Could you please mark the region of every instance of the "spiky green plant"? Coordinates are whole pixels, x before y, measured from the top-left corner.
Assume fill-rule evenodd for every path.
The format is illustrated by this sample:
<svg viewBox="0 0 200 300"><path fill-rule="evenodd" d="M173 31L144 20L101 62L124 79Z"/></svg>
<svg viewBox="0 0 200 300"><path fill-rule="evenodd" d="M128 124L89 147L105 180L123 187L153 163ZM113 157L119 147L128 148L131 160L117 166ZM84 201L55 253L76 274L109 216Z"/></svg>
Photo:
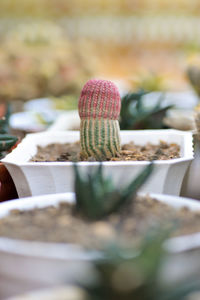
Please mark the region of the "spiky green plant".
<svg viewBox="0 0 200 300"><path fill-rule="evenodd" d="M163 99L163 96L160 97L157 102L154 106L150 107L145 106L144 103L143 96L148 93L143 90L139 90L141 91L126 94L122 99L121 104L120 123L120 127L122 130L145 129L160 129L164 127L163 122L163 118L165 117L167 110L173 107L171 105L163 107L161 104Z"/></svg>
<svg viewBox="0 0 200 300"><path fill-rule="evenodd" d="M137 191L147 179L153 171L153 165L151 162L138 176L125 187L120 189L115 187L111 177L106 178L103 176L102 165L101 163L96 171L87 175L89 176L81 176L81 175L76 164L74 165L75 175L75 188L76 200L75 211L82 214L89 219L100 219L105 217L117 211L122 207L127 205L131 202Z"/></svg>
<svg viewBox="0 0 200 300"><path fill-rule="evenodd" d="M92 157L98 160L104 160L118 155L121 148L120 141L120 132L118 119L120 112L120 95L116 86L112 82L103 80L96 80L94 79L87 82L83 88L79 101L79 113L81 120L80 132L81 152L81 156L86 157L84 158Z"/></svg>
<svg viewBox="0 0 200 300"><path fill-rule="evenodd" d="M121 248L123 246L114 245L109 249L105 250L103 254L104 259L99 260L94 263L95 269L97 272L97 280L94 282L84 287L87 292L88 297L87 300L170 300L184 300L186 296L195 291L200 290L200 280L198 272L196 271L184 278L178 278L173 283L168 280L164 279L161 275L164 270L164 263L170 258L170 254L164 251L163 244L168 237L171 230L163 229L161 226L161 229L150 232L148 234L139 248L133 246L128 249ZM187 253L185 258L187 260Z"/></svg>

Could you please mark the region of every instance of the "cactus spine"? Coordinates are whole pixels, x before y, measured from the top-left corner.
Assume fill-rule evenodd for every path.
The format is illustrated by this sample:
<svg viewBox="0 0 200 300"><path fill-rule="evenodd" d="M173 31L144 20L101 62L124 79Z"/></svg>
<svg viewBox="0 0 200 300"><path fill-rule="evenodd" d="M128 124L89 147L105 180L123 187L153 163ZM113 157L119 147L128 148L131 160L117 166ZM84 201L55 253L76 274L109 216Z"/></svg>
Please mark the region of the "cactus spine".
<svg viewBox="0 0 200 300"><path fill-rule="evenodd" d="M112 82L103 80L96 80L94 79L87 82L83 88L79 101L79 115L81 119L80 135L81 147L81 156L85 158L93 157L98 160L104 160L118 155L121 148L120 141L120 131L118 119L121 105L120 96L118 89Z"/></svg>

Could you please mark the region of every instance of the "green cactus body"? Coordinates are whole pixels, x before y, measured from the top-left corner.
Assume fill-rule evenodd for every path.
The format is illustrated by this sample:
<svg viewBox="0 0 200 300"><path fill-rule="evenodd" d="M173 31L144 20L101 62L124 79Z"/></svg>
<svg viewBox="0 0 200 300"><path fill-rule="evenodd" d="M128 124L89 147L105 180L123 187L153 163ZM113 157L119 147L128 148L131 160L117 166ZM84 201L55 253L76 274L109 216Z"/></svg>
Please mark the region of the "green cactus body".
<svg viewBox="0 0 200 300"><path fill-rule="evenodd" d="M116 156L118 156L121 148L120 139L120 131L118 119L120 112L120 108L121 104L120 100L120 96L117 88L112 82L103 80L91 80L86 83L83 89L79 101L79 113L81 120L80 134L81 146L81 154L84 158L93 157L98 160L102 160Z"/></svg>

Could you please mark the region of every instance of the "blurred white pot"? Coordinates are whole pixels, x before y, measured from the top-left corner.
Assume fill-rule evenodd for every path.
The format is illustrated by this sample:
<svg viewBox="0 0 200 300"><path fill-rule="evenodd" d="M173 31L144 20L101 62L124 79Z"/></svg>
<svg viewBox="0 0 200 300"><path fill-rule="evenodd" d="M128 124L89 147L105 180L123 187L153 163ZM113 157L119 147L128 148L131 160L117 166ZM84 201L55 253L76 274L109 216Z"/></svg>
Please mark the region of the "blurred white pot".
<svg viewBox="0 0 200 300"><path fill-rule="evenodd" d="M88 280L92 272L91 261L95 258L100 257L100 253L93 251L87 251L77 245L59 244L25 241L8 238L0 237L0 299L20 293L31 290L63 284L71 284L78 280ZM29 210L38 207L40 208L55 205L62 201L69 202L74 202L74 195L69 193L67 194L59 194L34 197L27 198L6 202L0 204L0 218L6 217L12 209ZM194 249L198 250L200 247L200 233L191 235L170 239L165 246L174 256L178 255L187 250ZM186 199L173 196L151 194L150 196L175 208L187 207L194 211L200 211L200 203L191 199ZM183 261L181 256L180 268L183 269ZM196 264L199 268L199 259ZM188 271L190 266L186 267ZM173 262L174 269L176 269Z"/></svg>

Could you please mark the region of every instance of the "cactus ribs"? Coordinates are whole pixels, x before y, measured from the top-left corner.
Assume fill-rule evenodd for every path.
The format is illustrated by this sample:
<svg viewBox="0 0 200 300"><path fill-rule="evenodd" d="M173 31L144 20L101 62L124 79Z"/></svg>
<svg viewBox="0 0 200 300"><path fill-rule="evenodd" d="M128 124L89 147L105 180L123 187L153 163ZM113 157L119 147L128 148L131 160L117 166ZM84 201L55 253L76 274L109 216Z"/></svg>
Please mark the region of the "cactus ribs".
<svg viewBox="0 0 200 300"><path fill-rule="evenodd" d="M81 120L80 132L81 150L81 156L84 158L93 157L99 160L105 160L105 158L110 158L114 156L118 156L121 147L120 144L120 132L118 118L119 118L121 103L120 96L119 92L117 88L112 82L103 80L89 80L83 88L79 101L79 113Z"/></svg>

